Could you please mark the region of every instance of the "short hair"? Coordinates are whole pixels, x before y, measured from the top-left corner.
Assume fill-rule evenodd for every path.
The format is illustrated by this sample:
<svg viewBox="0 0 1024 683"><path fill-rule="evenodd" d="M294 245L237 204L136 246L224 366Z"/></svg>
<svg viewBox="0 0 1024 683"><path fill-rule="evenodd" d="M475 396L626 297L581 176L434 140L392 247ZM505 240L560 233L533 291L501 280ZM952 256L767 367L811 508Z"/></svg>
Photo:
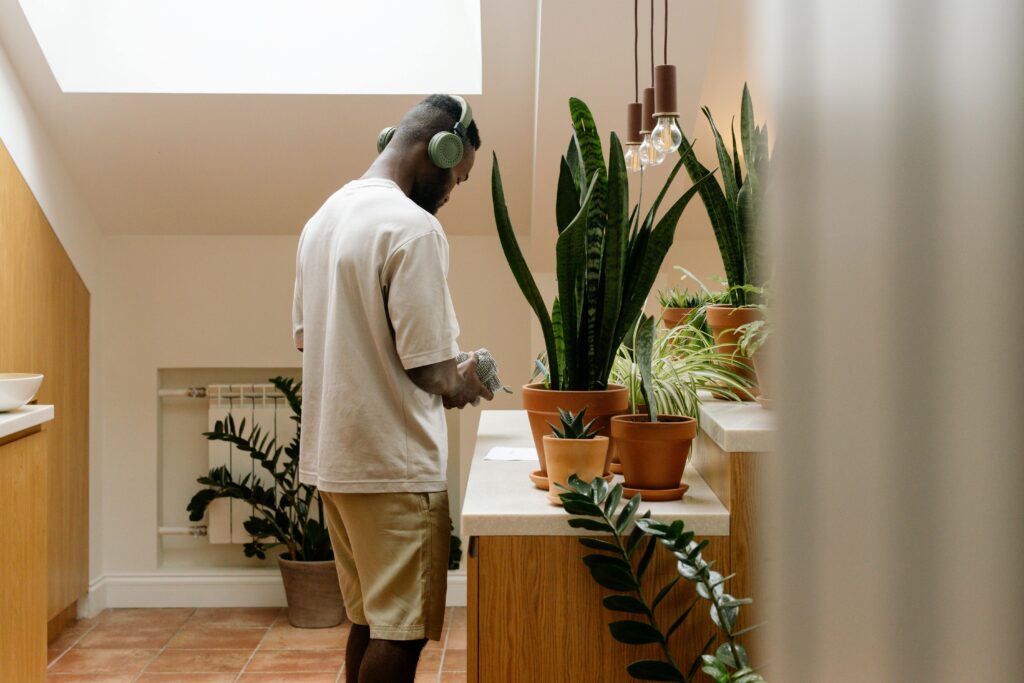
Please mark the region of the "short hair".
<svg viewBox="0 0 1024 683"><path fill-rule="evenodd" d="M409 140L427 142L438 132L451 130L459 120L462 108L456 99L448 95L435 94L427 97L415 105L403 118L397 129ZM476 151L481 147L481 140L475 119L466 129L466 138Z"/></svg>

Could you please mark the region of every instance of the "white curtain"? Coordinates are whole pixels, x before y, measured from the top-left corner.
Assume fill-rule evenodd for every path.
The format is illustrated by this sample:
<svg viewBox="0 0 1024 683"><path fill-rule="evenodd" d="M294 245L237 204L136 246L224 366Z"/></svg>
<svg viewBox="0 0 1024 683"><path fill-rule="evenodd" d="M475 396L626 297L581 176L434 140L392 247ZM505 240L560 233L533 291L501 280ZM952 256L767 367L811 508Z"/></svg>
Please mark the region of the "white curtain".
<svg viewBox="0 0 1024 683"><path fill-rule="evenodd" d="M1020 655L1024 632L1024 182L1024 4L1017 0L766 0L754 4L753 24L775 120L775 171L770 224L775 272L781 442L769 478L770 513L763 521L768 542L766 650L762 653L768 680L792 682L1024 681Z"/></svg>

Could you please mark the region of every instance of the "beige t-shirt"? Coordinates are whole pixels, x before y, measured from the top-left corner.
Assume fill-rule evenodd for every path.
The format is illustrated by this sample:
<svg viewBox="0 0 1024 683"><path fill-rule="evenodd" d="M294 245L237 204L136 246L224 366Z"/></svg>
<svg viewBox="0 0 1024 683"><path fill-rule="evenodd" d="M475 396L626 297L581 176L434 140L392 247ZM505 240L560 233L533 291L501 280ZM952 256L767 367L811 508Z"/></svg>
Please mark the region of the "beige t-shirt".
<svg viewBox="0 0 1024 683"><path fill-rule="evenodd" d="M404 370L455 358L459 329L447 286L448 244L439 222L407 197L394 182L378 178L352 181L331 196L305 226L299 240L293 310L293 330L296 347L303 349L302 426L300 449L300 481L330 492L426 492L446 490L447 434L442 398L419 389L408 377Z"/></svg>

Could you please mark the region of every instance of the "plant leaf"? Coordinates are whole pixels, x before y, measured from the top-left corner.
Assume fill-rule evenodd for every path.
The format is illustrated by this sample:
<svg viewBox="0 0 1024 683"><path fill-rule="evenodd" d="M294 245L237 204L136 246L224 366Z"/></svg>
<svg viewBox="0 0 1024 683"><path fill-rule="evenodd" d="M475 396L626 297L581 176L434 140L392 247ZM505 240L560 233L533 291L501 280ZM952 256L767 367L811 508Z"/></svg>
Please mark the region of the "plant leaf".
<svg viewBox="0 0 1024 683"><path fill-rule="evenodd" d="M628 665L626 668L627 673L634 678L639 680L656 681L675 681L685 683L686 680L678 669L667 662L659 660L639 660Z"/></svg>
<svg viewBox="0 0 1024 683"><path fill-rule="evenodd" d="M606 609L614 611L643 614L648 615L650 612L645 604L637 598L629 595L610 595L603 598L603 604Z"/></svg>
<svg viewBox="0 0 1024 683"><path fill-rule="evenodd" d="M568 521L569 526L593 531L604 532L611 534L613 531L612 527L605 523L593 519L585 518L573 518Z"/></svg>
<svg viewBox="0 0 1024 683"><path fill-rule="evenodd" d="M616 525L618 534L622 535L628 527L641 501L641 495L638 493L632 497L630 501L624 506L617 519Z"/></svg>
<svg viewBox="0 0 1024 683"><path fill-rule="evenodd" d="M609 628L613 637L620 642L628 644L640 644L659 643L663 642L663 634L648 623L632 620L622 620L609 623Z"/></svg>

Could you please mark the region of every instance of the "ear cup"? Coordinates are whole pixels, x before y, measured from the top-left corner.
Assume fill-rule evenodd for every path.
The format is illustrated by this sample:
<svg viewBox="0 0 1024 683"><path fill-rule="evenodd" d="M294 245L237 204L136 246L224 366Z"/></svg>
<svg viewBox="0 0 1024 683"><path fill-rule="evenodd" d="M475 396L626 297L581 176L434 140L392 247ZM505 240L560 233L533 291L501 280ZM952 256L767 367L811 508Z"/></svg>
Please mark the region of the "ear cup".
<svg viewBox="0 0 1024 683"><path fill-rule="evenodd" d="M440 132L433 136L428 146L428 153L433 163L439 167L445 169L454 167L462 160L464 148L462 139L456 134L449 132Z"/></svg>
<svg viewBox="0 0 1024 683"><path fill-rule="evenodd" d="M377 140L377 150L379 154L384 150L396 133L396 127L386 127L379 133Z"/></svg>

